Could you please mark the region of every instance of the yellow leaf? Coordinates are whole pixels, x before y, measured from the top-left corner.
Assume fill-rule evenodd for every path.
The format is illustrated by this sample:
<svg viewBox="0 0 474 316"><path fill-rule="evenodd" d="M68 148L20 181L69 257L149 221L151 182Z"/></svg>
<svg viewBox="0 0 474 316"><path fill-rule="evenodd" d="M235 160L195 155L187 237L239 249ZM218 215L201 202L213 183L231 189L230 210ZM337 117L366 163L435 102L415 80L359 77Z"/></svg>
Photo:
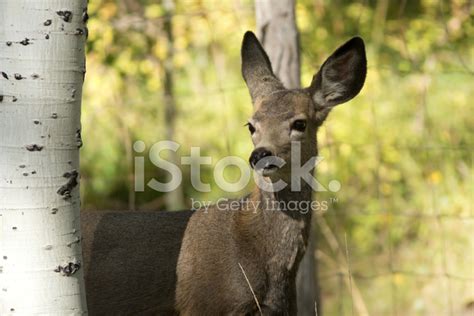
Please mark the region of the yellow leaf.
<svg viewBox="0 0 474 316"><path fill-rule="evenodd" d="M429 176L429 181L433 184L439 184L442 179L442 174L437 170L436 170L432 172L431 173Z"/></svg>

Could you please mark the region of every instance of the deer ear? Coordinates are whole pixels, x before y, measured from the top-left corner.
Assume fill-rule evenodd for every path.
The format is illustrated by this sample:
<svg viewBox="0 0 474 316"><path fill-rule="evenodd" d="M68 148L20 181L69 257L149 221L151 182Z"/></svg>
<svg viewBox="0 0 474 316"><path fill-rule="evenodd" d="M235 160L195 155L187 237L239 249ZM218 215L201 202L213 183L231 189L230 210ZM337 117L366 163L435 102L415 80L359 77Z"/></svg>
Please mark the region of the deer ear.
<svg viewBox="0 0 474 316"><path fill-rule="evenodd" d="M307 89L310 93L317 107L322 108L330 108L341 103L348 101L357 95L363 87L365 81L367 69L365 48L363 40L359 37L354 37L336 50L324 63L319 71L313 78L311 85Z"/></svg>
<svg viewBox="0 0 474 316"><path fill-rule="evenodd" d="M277 79L273 73L270 60L260 43L252 31L247 31L244 36L241 49L242 65L242 74L250 93L252 100L254 101L258 98L266 95L276 90L282 89L284 88L281 82Z"/></svg>

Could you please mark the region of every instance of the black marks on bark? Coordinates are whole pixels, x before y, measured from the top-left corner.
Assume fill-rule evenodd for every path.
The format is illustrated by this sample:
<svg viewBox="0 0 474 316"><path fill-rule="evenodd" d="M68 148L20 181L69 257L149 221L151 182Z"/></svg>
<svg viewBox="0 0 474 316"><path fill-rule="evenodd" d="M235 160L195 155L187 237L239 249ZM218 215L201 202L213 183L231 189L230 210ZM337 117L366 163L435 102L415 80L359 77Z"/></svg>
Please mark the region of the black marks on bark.
<svg viewBox="0 0 474 316"><path fill-rule="evenodd" d="M64 265L58 265L56 269L54 269L54 272L59 273L60 273L64 276L70 276L77 272L80 268L81 267L81 263L79 262L70 262Z"/></svg>
<svg viewBox="0 0 474 316"><path fill-rule="evenodd" d="M35 73L31 75L31 78L34 79L34 80L39 78L40 76L37 74Z"/></svg>
<svg viewBox="0 0 474 316"><path fill-rule="evenodd" d="M30 44L31 44L31 43L30 39L26 38L18 43L23 44L21 45L26 46Z"/></svg>
<svg viewBox="0 0 474 316"><path fill-rule="evenodd" d="M89 17L87 10L87 7L86 7L83 9L82 20L84 24L84 30L86 41L88 38L89 33L88 29L87 24Z"/></svg>
<svg viewBox="0 0 474 316"><path fill-rule="evenodd" d="M68 247L70 247L74 244L79 244L81 241L82 240L78 237L75 238L75 239L67 244Z"/></svg>
<svg viewBox="0 0 474 316"><path fill-rule="evenodd" d="M74 99L76 94L76 89L72 89L71 92L71 98Z"/></svg>
<svg viewBox="0 0 474 316"><path fill-rule="evenodd" d="M82 18L83 23L87 23L87 22L89 18L88 12L87 11L87 7L83 9Z"/></svg>
<svg viewBox="0 0 474 316"><path fill-rule="evenodd" d="M9 259L8 258L8 256L4 255L3 258L5 260Z"/></svg>
<svg viewBox="0 0 474 316"><path fill-rule="evenodd" d="M32 122L36 125L40 124L40 121L39 120L35 120Z"/></svg>
<svg viewBox="0 0 474 316"><path fill-rule="evenodd" d="M13 43L22 44L20 45L26 46L32 44L33 44L32 39L26 38L22 39L24 40L12 42L13 41L7 41L6 44L8 46L12 46Z"/></svg>
<svg viewBox="0 0 474 316"><path fill-rule="evenodd" d="M45 36L45 40L46 38L48 40L50 37L49 33L48 35L47 33Z"/></svg>
<svg viewBox="0 0 474 316"><path fill-rule="evenodd" d="M26 79L26 77L24 77L20 74L19 73L15 73L14 76L15 79L18 80Z"/></svg>
<svg viewBox="0 0 474 316"><path fill-rule="evenodd" d="M24 176L28 176L29 174L25 172L26 173L21 174Z"/></svg>
<svg viewBox="0 0 474 316"><path fill-rule="evenodd" d="M74 31L74 35L83 35L84 33L83 29L79 28L76 28L75 33Z"/></svg>
<svg viewBox="0 0 474 316"><path fill-rule="evenodd" d="M63 174L64 178L68 179L66 184L63 185L58 189L57 194L61 195L66 200L71 198L71 193L74 188L78 185L78 180L77 182L78 176L78 172L75 170L70 171L72 172L67 172Z"/></svg>
<svg viewBox="0 0 474 316"><path fill-rule="evenodd" d="M23 164L18 166L20 167L18 168L25 168L27 166Z"/></svg>
<svg viewBox="0 0 474 316"><path fill-rule="evenodd" d="M83 145L81 134L81 129L77 129L76 132L76 142L77 148L81 148Z"/></svg>
<svg viewBox="0 0 474 316"><path fill-rule="evenodd" d="M32 175L33 173L33 175L37 173L34 169L31 173Z"/></svg>
<svg viewBox="0 0 474 316"><path fill-rule="evenodd" d="M43 247L45 250L50 250L54 247L51 245L47 245Z"/></svg>
<svg viewBox="0 0 474 316"><path fill-rule="evenodd" d="M52 20L51 19L47 19L43 24L45 26L50 26L52 24Z"/></svg>
<svg viewBox="0 0 474 316"><path fill-rule="evenodd" d="M18 227L14 226L13 225L12 230L17 230L17 228Z"/></svg>
<svg viewBox="0 0 474 316"><path fill-rule="evenodd" d="M53 215L57 213L58 212L58 208L52 208L51 210L51 214L53 214Z"/></svg>
<svg viewBox="0 0 474 316"><path fill-rule="evenodd" d="M71 22L72 18L72 12L67 10L61 10L56 12L58 16L59 16L63 19L62 20L68 23Z"/></svg>
<svg viewBox="0 0 474 316"><path fill-rule="evenodd" d="M53 119L57 119L58 117L57 113L52 113L51 118Z"/></svg>
<svg viewBox="0 0 474 316"><path fill-rule="evenodd" d="M87 10L87 7L83 9L82 17L82 21L83 21L85 28L84 26L84 31L83 31L87 40L89 32L88 30L88 27L86 26L88 21L89 17Z"/></svg>
<svg viewBox="0 0 474 316"><path fill-rule="evenodd" d="M77 176L77 174L78 174L76 170L72 170L71 172L65 172L63 175L64 178L70 178L72 176Z"/></svg>
<svg viewBox="0 0 474 316"><path fill-rule="evenodd" d="M26 145L25 148L29 151L41 151L44 147L45 146L41 146L36 144L32 144L30 145Z"/></svg>
<svg viewBox="0 0 474 316"><path fill-rule="evenodd" d="M12 102L16 102L17 100L18 99L14 96L4 95L0 95L0 103L4 101L5 99L5 97L10 97L12 98Z"/></svg>
<svg viewBox="0 0 474 316"><path fill-rule="evenodd" d="M3 77L8 80L9 80L9 79L8 75L4 72L2 71L1 73L2 77Z"/></svg>

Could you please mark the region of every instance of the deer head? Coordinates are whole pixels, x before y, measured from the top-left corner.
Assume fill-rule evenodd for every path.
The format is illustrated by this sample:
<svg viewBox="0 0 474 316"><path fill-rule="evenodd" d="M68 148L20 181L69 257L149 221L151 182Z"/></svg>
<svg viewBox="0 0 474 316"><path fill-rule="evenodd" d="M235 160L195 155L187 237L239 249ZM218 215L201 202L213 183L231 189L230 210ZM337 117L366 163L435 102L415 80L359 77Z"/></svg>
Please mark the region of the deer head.
<svg viewBox="0 0 474 316"><path fill-rule="evenodd" d="M241 53L242 57L242 73L248 87L254 107L254 113L247 123L255 147L249 159L251 165L255 170L272 179L289 179L291 162L291 147L293 142L299 142L301 147L301 159L303 163L316 154L316 133L333 107L349 100L356 96L362 88L366 77L366 57L364 43L360 37L354 37L336 50L324 63L315 75L309 87L302 89L286 89L273 73L270 61L266 53L256 37L252 32L247 32L244 36ZM277 157L279 161L286 162L278 168L271 158Z"/></svg>

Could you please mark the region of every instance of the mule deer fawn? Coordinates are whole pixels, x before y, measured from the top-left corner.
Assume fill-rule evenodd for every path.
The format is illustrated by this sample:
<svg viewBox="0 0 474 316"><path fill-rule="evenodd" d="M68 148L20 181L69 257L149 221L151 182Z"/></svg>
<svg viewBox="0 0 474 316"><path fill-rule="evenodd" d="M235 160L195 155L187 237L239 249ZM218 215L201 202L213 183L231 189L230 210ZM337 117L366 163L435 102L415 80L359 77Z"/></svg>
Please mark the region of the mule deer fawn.
<svg viewBox="0 0 474 316"><path fill-rule="evenodd" d="M275 192L258 188L237 203L242 204L239 210L222 211L214 207L207 210L172 212L83 212L82 217L84 263L88 306L91 315L144 315L148 314L217 315L296 315L296 296L295 279L299 263L305 251L311 219L310 204L313 190L307 181L303 181L299 190L293 190L288 186ZM363 86L366 75L366 58L363 40L356 36L340 47L326 60L308 88L288 90L273 74L269 58L253 33L247 31L242 42L242 73L248 87L254 107L254 114L247 124L255 147L249 159L252 167L260 172L259 183L272 187L281 180L292 182L292 144L299 143L303 162L317 155L316 133L332 108L355 97ZM286 163L279 168L271 162L259 163L269 157L277 157ZM296 212L283 207L292 201L304 202Z"/></svg>

